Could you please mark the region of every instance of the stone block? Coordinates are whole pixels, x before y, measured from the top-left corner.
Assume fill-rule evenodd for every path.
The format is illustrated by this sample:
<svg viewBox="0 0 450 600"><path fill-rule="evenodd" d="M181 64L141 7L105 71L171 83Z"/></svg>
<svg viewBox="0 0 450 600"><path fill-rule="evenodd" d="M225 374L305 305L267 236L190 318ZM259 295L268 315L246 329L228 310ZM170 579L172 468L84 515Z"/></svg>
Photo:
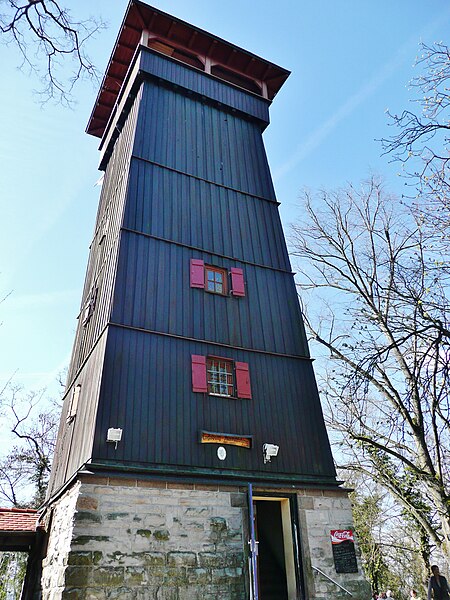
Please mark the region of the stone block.
<svg viewBox="0 0 450 600"><path fill-rule="evenodd" d="M223 554L215 552L200 552L198 555L199 566L207 568L213 568L215 569L220 568L224 568L228 563L227 556Z"/></svg>
<svg viewBox="0 0 450 600"><path fill-rule="evenodd" d="M195 568L193 569L188 569L187 574L188 582L191 584L204 585L210 582L211 578L210 573L207 569L201 568Z"/></svg>
<svg viewBox="0 0 450 600"><path fill-rule="evenodd" d="M73 587L86 587L90 581L90 576L92 569L88 566L67 566L65 573L65 585L70 588Z"/></svg>
<svg viewBox="0 0 450 600"><path fill-rule="evenodd" d="M195 485L194 483L194 489L200 491L205 491L218 492L219 490L219 485L201 484L196 483Z"/></svg>
<svg viewBox="0 0 450 600"><path fill-rule="evenodd" d="M94 512L88 511L77 511L75 514L75 519L77 523L79 522L96 523L100 523L102 522L102 518L100 514Z"/></svg>
<svg viewBox="0 0 450 600"><path fill-rule="evenodd" d="M124 567L98 567L94 569L92 575L94 584L100 585L103 587L117 587L123 585L124 581Z"/></svg>
<svg viewBox="0 0 450 600"><path fill-rule="evenodd" d="M166 529L158 529L153 532L153 537L158 541L165 541L169 540L170 536L170 532Z"/></svg>
<svg viewBox="0 0 450 600"><path fill-rule="evenodd" d="M75 535L72 541L73 545L77 546L96 545L97 542L109 542L109 536L105 535Z"/></svg>
<svg viewBox="0 0 450 600"><path fill-rule="evenodd" d="M310 497L306 496L300 496L298 499L298 503L299 509L306 510L314 510L314 499Z"/></svg>
<svg viewBox="0 0 450 600"><path fill-rule="evenodd" d="M137 529L136 534L136 535L141 536L147 538L151 538L152 534L152 531L148 529Z"/></svg>
<svg viewBox="0 0 450 600"><path fill-rule="evenodd" d="M130 515L130 513L126 512L111 512L105 514L105 519L110 521L112 520L129 519Z"/></svg>
<svg viewBox="0 0 450 600"><path fill-rule="evenodd" d="M184 566L197 566L197 558L195 553L191 552L169 552L167 556L167 562L169 566L181 567Z"/></svg>
<svg viewBox="0 0 450 600"><path fill-rule="evenodd" d="M166 489L167 485L167 482L163 481L155 480L138 480L137 483L137 487L145 488Z"/></svg>
<svg viewBox="0 0 450 600"><path fill-rule="evenodd" d="M98 507L98 500L95 498L91 496L84 496L82 495L78 498L76 506L77 510L96 510Z"/></svg>
<svg viewBox="0 0 450 600"><path fill-rule="evenodd" d="M107 600L134 600L136 596L134 590L124 586L113 589L108 589L107 597L106 595ZM152 598L149 595L148 598Z"/></svg>
<svg viewBox="0 0 450 600"><path fill-rule="evenodd" d="M171 482L167 482L167 489L180 490L194 490L194 484L186 483Z"/></svg>
<svg viewBox="0 0 450 600"><path fill-rule="evenodd" d="M230 496L230 505L233 507L247 507L247 497L245 494L239 493L231 493Z"/></svg>
<svg viewBox="0 0 450 600"><path fill-rule="evenodd" d="M165 565L166 561L166 554L159 552L147 552L137 553L133 552L133 557L141 561L143 565L152 566L161 566Z"/></svg>
<svg viewBox="0 0 450 600"><path fill-rule="evenodd" d="M89 590L85 590L83 594L86 594L80 597L86 600L103 600L109 598L108 594L101 588L90 588Z"/></svg>
<svg viewBox="0 0 450 600"><path fill-rule="evenodd" d="M67 564L72 566L95 565L101 560L102 556L102 552L98 551L74 551L69 553Z"/></svg>
<svg viewBox="0 0 450 600"><path fill-rule="evenodd" d="M148 572L144 567L139 567L127 566L124 570L124 582L126 586L141 586L148 583Z"/></svg>
<svg viewBox="0 0 450 600"><path fill-rule="evenodd" d="M87 597L85 589L77 588L72 588L70 589L66 589L62 591L61 598L63 600L85 600ZM104 591L103 594L98 596L89 595L89 598L93 600L103 600L105 597ZM56 597L56 594L53 596Z"/></svg>
<svg viewBox="0 0 450 600"><path fill-rule="evenodd" d="M137 487L137 482L136 478L132 478L110 477L108 483L109 486L116 487Z"/></svg>
<svg viewBox="0 0 450 600"><path fill-rule="evenodd" d="M176 588L187 584L187 575L185 567L171 567L166 569L164 575L164 582L163 584L165 588L170 589L170 587Z"/></svg>

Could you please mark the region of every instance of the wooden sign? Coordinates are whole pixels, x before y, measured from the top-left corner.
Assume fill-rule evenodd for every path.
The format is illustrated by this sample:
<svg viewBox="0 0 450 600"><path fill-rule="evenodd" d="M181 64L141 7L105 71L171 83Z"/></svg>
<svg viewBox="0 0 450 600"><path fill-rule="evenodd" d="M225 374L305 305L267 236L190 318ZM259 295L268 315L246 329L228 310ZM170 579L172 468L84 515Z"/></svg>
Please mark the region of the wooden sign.
<svg viewBox="0 0 450 600"><path fill-rule="evenodd" d="M352 530L331 530L330 532L335 569L337 573L354 573L358 572L355 548L354 543L354 536Z"/></svg>
<svg viewBox="0 0 450 600"><path fill-rule="evenodd" d="M247 448L251 448L251 443L252 441L250 436L243 436L232 434L226 434L201 431L201 443L209 443L221 445L230 445L242 447Z"/></svg>

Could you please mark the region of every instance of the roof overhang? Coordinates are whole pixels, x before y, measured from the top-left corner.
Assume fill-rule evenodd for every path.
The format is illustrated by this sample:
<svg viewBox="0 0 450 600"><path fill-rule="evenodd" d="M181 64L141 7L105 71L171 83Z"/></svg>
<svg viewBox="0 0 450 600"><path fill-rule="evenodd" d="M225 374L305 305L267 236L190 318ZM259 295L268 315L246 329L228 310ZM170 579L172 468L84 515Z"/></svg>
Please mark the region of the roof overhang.
<svg viewBox="0 0 450 600"><path fill-rule="evenodd" d="M153 49L160 47L163 53L166 45L176 53L171 57L176 59L177 53L198 62L207 73L214 76L214 68L218 78L222 78L220 74L224 68L228 74L235 74L239 86L239 80L253 82L261 90L260 95L268 100L272 100L287 78L290 72L222 39L146 4L138 0L130 0L129 4L107 67L105 75L86 129L87 133L102 138L137 48L142 43L153 43Z"/></svg>
<svg viewBox="0 0 450 600"><path fill-rule="evenodd" d="M28 551L34 544L37 536L37 532L0 531L0 551L5 552Z"/></svg>

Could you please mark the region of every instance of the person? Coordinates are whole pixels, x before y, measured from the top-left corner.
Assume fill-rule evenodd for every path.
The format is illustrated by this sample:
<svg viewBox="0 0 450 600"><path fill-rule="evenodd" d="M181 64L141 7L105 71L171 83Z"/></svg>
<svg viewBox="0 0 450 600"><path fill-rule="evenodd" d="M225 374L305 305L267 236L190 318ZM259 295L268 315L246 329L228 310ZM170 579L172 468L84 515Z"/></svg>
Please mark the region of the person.
<svg viewBox="0 0 450 600"><path fill-rule="evenodd" d="M429 580L428 591L428 600L450 600L450 590L446 578L440 574L438 565L432 565L431 570L432 574Z"/></svg>
<svg viewBox="0 0 450 600"><path fill-rule="evenodd" d="M391 590L387 590L386 593L386 598L391 598L391 600L395 600L394 599L392 595L392 591Z"/></svg>
<svg viewBox="0 0 450 600"><path fill-rule="evenodd" d="M418 600L422 600L422 598L415 589L412 589L410 593L410 598L413 599Z"/></svg>

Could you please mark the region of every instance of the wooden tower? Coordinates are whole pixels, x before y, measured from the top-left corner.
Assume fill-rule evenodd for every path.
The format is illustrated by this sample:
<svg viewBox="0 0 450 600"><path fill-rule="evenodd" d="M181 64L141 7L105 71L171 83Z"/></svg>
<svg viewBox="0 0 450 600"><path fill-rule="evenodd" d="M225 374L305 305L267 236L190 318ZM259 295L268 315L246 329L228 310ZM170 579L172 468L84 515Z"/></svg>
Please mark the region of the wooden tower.
<svg viewBox="0 0 450 600"><path fill-rule="evenodd" d="M203 598L281 600L325 597L334 584L312 573L316 567L336 579L329 535L331 529L351 529L351 514L345 492L338 486L262 136L272 100L289 75L288 71L137 0L130 1L86 132L100 138L101 167L105 174L94 233L44 519L50 532L43 567L43 598ZM345 587L357 587L360 574L345 575Z"/></svg>

